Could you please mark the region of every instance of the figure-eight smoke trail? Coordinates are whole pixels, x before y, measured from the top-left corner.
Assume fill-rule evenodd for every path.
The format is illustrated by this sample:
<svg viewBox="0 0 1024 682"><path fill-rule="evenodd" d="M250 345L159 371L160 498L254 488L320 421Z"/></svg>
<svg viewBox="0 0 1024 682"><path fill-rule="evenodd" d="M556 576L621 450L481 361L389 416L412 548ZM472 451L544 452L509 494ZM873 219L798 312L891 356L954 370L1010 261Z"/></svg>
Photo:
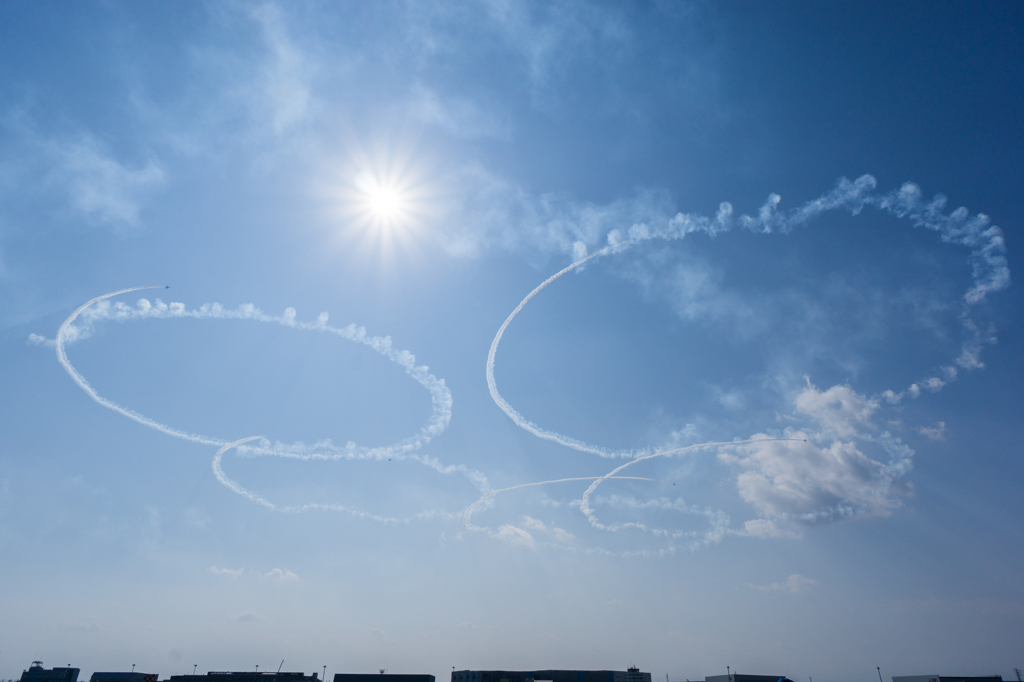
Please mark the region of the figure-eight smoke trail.
<svg viewBox="0 0 1024 682"><path fill-rule="evenodd" d="M273 456L302 460L387 459L415 461L442 474L461 473L483 492L489 488L485 475L462 465L445 465L436 458L419 452L425 444L445 430L451 418L451 394L444 381L431 374L428 367L418 365L410 352L393 348L390 337L369 336L364 329L353 324L341 329L327 324L328 315L322 312L315 323L297 321L294 309L288 308L282 316L269 315L249 304L231 310L214 303L190 311L181 303L166 304L157 299L154 305L142 298L134 308L119 302L111 306L106 300L121 294L160 287L147 286L128 288L93 298L78 308L60 325L54 343L58 360L75 382L96 403L162 433L191 442L219 447L212 465L214 474L220 482L234 492L275 511L291 512L315 509L345 512L387 523L400 521L339 505L313 503L289 506L277 505L246 489L225 475L221 467L222 455L234 447L246 454ZM273 443L262 437L248 437L229 443L225 440L183 431L154 420L100 395L69 361L65 347L68 342L88 337L96 320L127 320L153 318L242 319L276 323L291 328L329 333L369 347L401 367L430 393L433 410L431 416L418 433L390 446L366 447L350 442L340 447L327 440L320 440L311 449L302 444ZM424 511L417 518L443 517L458 518L449 512ZM44 339L32 335L36 342Z"/></svg>

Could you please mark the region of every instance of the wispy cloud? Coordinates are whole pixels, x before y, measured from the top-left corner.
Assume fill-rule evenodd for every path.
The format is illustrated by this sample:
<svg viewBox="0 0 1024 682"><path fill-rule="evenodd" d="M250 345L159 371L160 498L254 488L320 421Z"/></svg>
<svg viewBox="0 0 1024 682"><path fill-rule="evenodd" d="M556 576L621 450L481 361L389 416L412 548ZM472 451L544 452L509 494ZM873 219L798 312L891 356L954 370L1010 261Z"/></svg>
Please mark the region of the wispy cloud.
<svg viewBox="0 0 1024 682"><path fill-rule="evenodd" d="M275 134L281 134L298 123L306 116L311 101L310 84L316 64L308 59L289 34L285 15L276 4L264 3L251 8L250 15L259 26L267 51L267 55L259 82L261 96L270 114L270 125Z"/></svg>
<svg viewBox="0 0 1024 682"><path fill-rule="evenodd" d="M264 577L268 579L274 579L286 582L293 581L298 581L299 577L293 572L287 569L283 570L279 568L275 568L265 574Z"/></svg>
<svg viewBox="0 0 1024 682"><path fill-rule="evenodd" d="M85 130L46 133L39 129L28 110L22 109L7 113L0 121L0 133L8 139L1 140L7 154L5 180L0 186L0 192L15 193L24 201L40 203L50 208L57 207L68 215L91 224L118 227L134 227L141 223L141 211L147 199L167 184L167 174L162 163L151 153L145 153L142 160L132 163L119 158L102 140Z"/></svg>
<svg viewBox="0 0 1024 682"><path fill-rule="evenodd" d="M221 568L214 566L212 566L208 569L211 574L230 577L239 577L245 572L244 568L237 569Z"/></svg>
<svg viewBox="0 0 1024 682"><path fill-rule="evenodd" d="M792 574L783 582L779 582L768 585L758 585L748 584L747 587L764 592L776 592L796 594L797 593L805 592L817 586L817 581L798 574Z"/></svg>
<svg viewBox="0 0 1024 682"><path fill-rule="evenodd" d="M939 420L934 427L919 427L917 430L919 434L931 440L937 441L941 441L945 440L946 426L945 422Z"/></svg>
<svg viewBox="0 0 1024 682"><path fill-rule="evenodd" d="M452 137L469 139L480 138L508 139L511 132L511 124L493 113L485 110L481 105L468 98L453 96L444 96L432 89L420 84L415 84L411 89L409 109L414 118L425 124L436 127Z"/></svg>
<svg viewBox="0 0 1024 682"><path fill-rule="evenodd" d="M532 535L526 530L510 524L506 524L499 527L497 531L490 535L496 539L511 544L524 546L532 549L536 549L536 543Z"/></svg>

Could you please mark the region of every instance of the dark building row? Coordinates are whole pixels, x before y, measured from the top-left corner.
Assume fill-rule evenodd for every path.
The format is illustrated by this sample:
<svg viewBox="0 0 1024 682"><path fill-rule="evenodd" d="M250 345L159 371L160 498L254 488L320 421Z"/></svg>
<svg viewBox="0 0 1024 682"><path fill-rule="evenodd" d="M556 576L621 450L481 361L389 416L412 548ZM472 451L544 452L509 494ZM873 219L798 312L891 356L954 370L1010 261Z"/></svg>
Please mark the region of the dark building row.
<svg viewBox="0 0 1024 682"><path fill-rule="evenodd" d="M651 682L651 674L640 672L638 668L631 667L624 671L596 670L545 670L523 671L473 671L469 670L453 671L451 675L451 682Z"/></svg>
<svg viewBox="0 0 1024 682"><path fill-rule="evenodd" d="M631 666L625 671L595 670L537 670L529 671L471 670L451 671L451 682L652 682L651 675ZM314 671L310 676L300 672L212 671L202 675L173 675L162 682L322 682ZM44 669L42 661L33 661L29 669L22 673L20 682L77 682L81 670L70 666ZM387 674L382 671L378 674L335 674L332 682L435 682L434 675L418 674ZM890 682L1003 682L1001 675L971 676L916 675L912 676L893 676ZM158 682L158 674L133 672L95 672L90 678L90 682ZM707 676L704 682L793 682L785 675L756 675L732 673L725 675Z"/></svg>
<svg viewBox="0 0 1024 682"><path fill-rule="evenodd" d="M212 671L201 675L189 674L172 676L161 682L321 682L317 672L309 675L300 672ZM32 666L22 674L20 682L78 682L80 669L72 667L44 669L41 661L33 661ZM382 674L335 674L333 682L435 682L434 675L400 674ZM158 674L131 672L96 672L90 677L90 682L158 682Z"/></svg>

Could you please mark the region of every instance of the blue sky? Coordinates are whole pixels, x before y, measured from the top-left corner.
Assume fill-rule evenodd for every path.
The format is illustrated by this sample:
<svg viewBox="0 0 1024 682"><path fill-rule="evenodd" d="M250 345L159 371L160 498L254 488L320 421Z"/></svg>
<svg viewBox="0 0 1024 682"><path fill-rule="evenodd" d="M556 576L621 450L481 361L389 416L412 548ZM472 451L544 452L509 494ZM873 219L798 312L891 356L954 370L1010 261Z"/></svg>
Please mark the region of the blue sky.
<svg viewBox="0 0 1024 682"><path fill-rule="evenodd" d="M338 672L567 668L640 668L674 681L734 671L842 681L922 673L1013 675L1024 613L1019 409L1024 368L1018 285L1024 15L1016 4L860 3L846 7L778 3L182 3L172 4L11 2L0 6L0 577L0 678L16 678L32 659L93 670L199 671L253 667ZM497 332L531 290L588 255L526 302L494 346ZM111 292L155 284L93 303L57 333L79 306Z"/></svg>

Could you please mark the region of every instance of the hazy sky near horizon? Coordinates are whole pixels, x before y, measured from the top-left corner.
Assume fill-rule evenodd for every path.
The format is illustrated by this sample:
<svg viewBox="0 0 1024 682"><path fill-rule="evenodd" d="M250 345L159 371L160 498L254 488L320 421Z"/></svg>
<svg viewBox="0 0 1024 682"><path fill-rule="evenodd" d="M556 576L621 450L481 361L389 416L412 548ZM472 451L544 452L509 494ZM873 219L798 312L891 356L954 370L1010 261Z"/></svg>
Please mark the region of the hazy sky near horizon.
<svg viewBox="0 0 1024 682"><path fill-rule="evenodd" d="M338 672L448 672L455 669L639 668L674 681L734 671L843 682L909 674L994 674L1022 667L1024 516L1021 512L1022 299L1014 282L1021 255L1024 7L1005 3L492 3L9 2L0 5L0 401L0 678L15 678L31 663L160 673L251 668ZM538 291L495 336L527 295L566 267L594 254ZM87 300L147 285L94 303L57 331Z"/></svg>

